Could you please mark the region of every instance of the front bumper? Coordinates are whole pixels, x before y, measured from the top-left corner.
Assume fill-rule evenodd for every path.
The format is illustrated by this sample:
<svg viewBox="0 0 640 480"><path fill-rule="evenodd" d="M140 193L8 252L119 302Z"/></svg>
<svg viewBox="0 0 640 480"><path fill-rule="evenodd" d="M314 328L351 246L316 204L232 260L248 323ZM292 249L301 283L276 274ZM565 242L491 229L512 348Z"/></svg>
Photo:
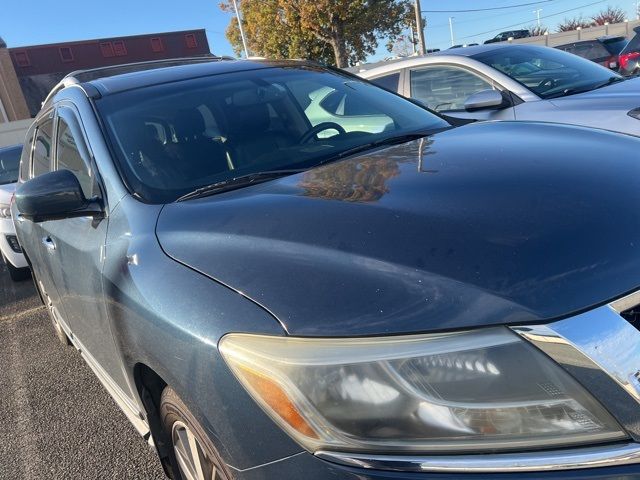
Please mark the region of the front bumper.
<svg viewBox="0 0 640 480"><path fill-rule="evenodd" d="M2 218L0 221L0 250L6 259L16 268L24 268L29 266L22 252L16 252L14 246L9 241L7 237L10 236L16 237L15 228L11 219L6 219Z"/></svg>
<svg viewBox="0 0 640 480"><path fill-rule="evenodd" d="M628 480L640 478L640 464L634 464L611 467L542 472L488 473L422 473L383 471L338 465L322 460L306 452L304 452L285 459L243 471L233 470L234 477L238 480L302 479L307 480L426 480L485 480L489 479L504 480L556 480L560 479L601 480L607 479Z"/></svg>
<svg viewBox="0 0 640 480"><path fill-rule="evenodd" d="M640 478L640 291L611 303L563 320L544 325L513 326L513 330L541 350L581 383L617 420L625 429L629 437L629 442L574 448L499 454L432 456L373 455L330 452L316 452L315 456L305 452L250 471L241 472L240 478L297 478L297 472L307 480L324 478L369 479L450 479L472 477L535 479L561 478Z"/></svg>

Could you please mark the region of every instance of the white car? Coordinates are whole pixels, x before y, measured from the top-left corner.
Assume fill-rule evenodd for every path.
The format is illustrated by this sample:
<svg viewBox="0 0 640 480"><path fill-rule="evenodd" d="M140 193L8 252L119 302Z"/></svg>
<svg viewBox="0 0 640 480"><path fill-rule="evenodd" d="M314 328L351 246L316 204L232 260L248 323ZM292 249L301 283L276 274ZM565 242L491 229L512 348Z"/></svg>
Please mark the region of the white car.
<svg viewBox="0 0 640 480"><path fill-rule="evenodd" d="M342 92L329 87L323 87L316 90L309 95L310 102L304 112L314 127L320 124L336 124L347 132L381 133L387 128L393 127L393 122L390 117L378 111L370 105L358 101ZM318 134L318 138L327 138L337 134L339 130L326 129Z"/></svg>
<svg viewBox="0 0 640 480"><path fill-rule="evenodd" d="M17 239L10 209L10 203L18 177L20 158L22 149L22 145L9 146L11 147L0 148L0 255L8 269L11 279L15 281L27 278L29 270L28 265Z"/></svg>
<svg viewBox="0 0 640 480"><path fill-rule="evenodd" d="M557 49L531 45L491 44L487 45L443 51L431 55L356 67L352 71L378 85L420 102L435 111L452 118L479 120L517 120L557 122L598 128L640 136L640 78L628 79L596 63Z"/></svg>

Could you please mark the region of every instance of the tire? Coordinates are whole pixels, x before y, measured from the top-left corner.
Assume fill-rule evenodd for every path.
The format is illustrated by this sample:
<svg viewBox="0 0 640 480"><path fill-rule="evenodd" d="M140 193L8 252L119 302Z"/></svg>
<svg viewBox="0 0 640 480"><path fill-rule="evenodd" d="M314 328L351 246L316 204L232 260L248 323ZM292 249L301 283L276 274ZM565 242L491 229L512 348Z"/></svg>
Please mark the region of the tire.
<svg viewBox="0 0 640 480"><path fill-rule="evenodd" d="M15 282L23 281L29 278L30 269L28 267L22 268L17 268L14 266L2 255L2 258L8 270L11 280Z"/></svg>
<svg viewBox="0 0 640 480"><path fill-rule="evenodd" d="M161 422L164 433L171 447L171 459L174 466L175 480L190 480L200 478L204 478L208 480L232 480L231 475L213 444L190 411L174 391L169 387L165 387L161 395L160 410ZM198 462L194 462L194 446L197 451L197 456L201 469L202 477L198 477L194 472Z"/></svg>

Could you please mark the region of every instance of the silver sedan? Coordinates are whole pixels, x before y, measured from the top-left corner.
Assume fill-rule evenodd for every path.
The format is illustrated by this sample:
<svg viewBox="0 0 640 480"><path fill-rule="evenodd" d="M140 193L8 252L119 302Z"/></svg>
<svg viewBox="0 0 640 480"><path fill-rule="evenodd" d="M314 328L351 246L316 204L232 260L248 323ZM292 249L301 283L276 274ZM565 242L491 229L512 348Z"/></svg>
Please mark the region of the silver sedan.
<svg viewBox="0 0 640 480"><path fill-rule="evenodd" d="M439 52L431 55L356 67L355 73L384 87L419 101L434 110L452 117L482 120L532 120L565 123L600 128L640 136L640 78L627 79L601 66L577 56L552 48L528 45L486 45Z"/></svg>

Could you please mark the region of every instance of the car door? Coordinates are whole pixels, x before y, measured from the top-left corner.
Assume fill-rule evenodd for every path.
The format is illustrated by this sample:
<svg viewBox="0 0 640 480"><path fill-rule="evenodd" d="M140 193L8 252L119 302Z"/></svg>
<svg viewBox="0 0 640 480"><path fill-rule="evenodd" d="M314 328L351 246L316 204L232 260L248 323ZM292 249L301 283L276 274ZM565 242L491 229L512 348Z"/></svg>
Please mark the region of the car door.
<svg viewBox="0 0 640 480"><path fill-rule="evenodd" d="M89 363L101 379L112 388L114 383L128 398L131 394L111 331L103 299L102 280L102 270L108 222L108 217L99 218L88 216L48 221L41 223L45 238L44 242L51 245L49 259L64 309L65 320ZM56 118L53 170L69 170L77 177L86 198L98 197L106 201L95 168L89 146L76 110L70 103L57 107Z"/></svg>
<svg viewBox="0 0 640 480"><path fill-rule="evenodd" d="M18 215L15 219L16 227L21 244L30 261L35 279L39 284L41 290L46 296L45 300L49 307L53 307L58 313L62 312L59 295L50 263L50 251L42 241L46 236L43 232L41 224L29 221ZM28 147L24 149L22 160L20 176L23 182L51 171L54 146L53 142L54 120L54 113L52 109L50 112L44 114L28 137L29 141Z"/></svg>
<svg viewBox="0 0 640 480"><path fill-rule="evenodd" d="M438 64L409 69L410 96L433 110L452 117L482 120L515 120L514 110L512 106L504 108L479 110L472 112L467 112L464 107L465 101L472 95L484 90L495 89L500 90L499 86L490 80L465 68L451 65Z"/></svg>

